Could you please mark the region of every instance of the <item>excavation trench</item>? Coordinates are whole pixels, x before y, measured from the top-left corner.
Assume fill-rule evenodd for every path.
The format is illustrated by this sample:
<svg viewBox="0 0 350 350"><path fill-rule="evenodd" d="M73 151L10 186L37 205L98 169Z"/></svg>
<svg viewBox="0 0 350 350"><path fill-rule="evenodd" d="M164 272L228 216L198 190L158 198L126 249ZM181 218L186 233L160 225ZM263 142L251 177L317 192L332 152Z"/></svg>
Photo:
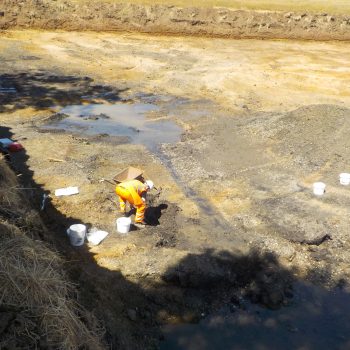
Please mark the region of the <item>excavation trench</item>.
<svg viewBox="0 0 350 350"><path fill-rule="evenodd" d="M258 339L259 348L283 347L290 350L307 345L308 349L325 349L346 347L348 343L347 335L350 329L348 318L350 310L350 298L348 293L339 288L329 290L299 281L291 273L275 267L271 281L269 258L260 260L253 257L245 269L234 262L220 263L208 253L208 258L195 258L193 263L188 262L180 263L175 270L170 270L162 277L170 287L179 288L196 300L196 307L190 307L191 323L186 323L186 318L179 319L173 325L170 318L164 323L171 323L161 328L164 336L159 348L176 350L187 349L191 350L229 347L238 348L255 348ZM159 113L158 104L142 103L129 103L68 105L62 108L56 107L57 112L49 118L49 123L41 127L41 130L77 134L81 137L88 136L116 137L121 143L141 145L148 149L165 167L186 197L197 205L206 232L215 232L218 240L235 242L237 248L244 246L244 239L237 237L225 238L234 228L208 200L200 196L187 182L186 176L180 173L173 164L174 160L163 150L162 144L176 144L180 139L183 130L171 120L152 118L152 112ZM176 240L171 243L171 238L163 238L159 245L176 244ZM207 302L212 298L216 299L214 307ZM193 292L193 288L203 289L200 293ZM212 264L220 266L212 271ZM166 114L171 114L173 110L168 110ZM176 105L176 101L172 101L171 105ZM179 307L175 301L174 308Z"/></svg>
<svg viewBox="0 0 350 350"><path fill-rule="evenodd" d="M159 329L163 326L164 348L187 349L223 347L223 342L232 345L245 343L256 349L263 343L270 349L272 338L280 345L284 336L293 345L309 349L349 347L348 297L350 276L349 261L350 242L348 233L350 198L349 187L339 185L338 174L347 170L350 161L349 74L350 62L347 43L255 40L229 40L106 33L11 31L1 36L0 115L5 137L11 137L23 144L25 151L11 155L11 162L33 207L39 211L51 234L48 239L66 257L68 270L72 279L79 287L80 302L95 313L106 325L108 342L121 349L146 349L156 347L162 339ZM101 178L110 178L129 165L140 167L163 189L162 195L153 199L151 204L156 218L154 226L121 237L115 231L117 201L113 186L99 182ZM99 246L70 247L66 232L67 226L78 222L103 229L111 233ZM56 188L78 185L80 192L76 197L56 198L53 194ZM320 180L327 182L326 196L314 197L311 183ZM41 212L43 193L52 195ZM196 345L188 339L195 334ZM305 321L301 316L305 309Z"/></svg>

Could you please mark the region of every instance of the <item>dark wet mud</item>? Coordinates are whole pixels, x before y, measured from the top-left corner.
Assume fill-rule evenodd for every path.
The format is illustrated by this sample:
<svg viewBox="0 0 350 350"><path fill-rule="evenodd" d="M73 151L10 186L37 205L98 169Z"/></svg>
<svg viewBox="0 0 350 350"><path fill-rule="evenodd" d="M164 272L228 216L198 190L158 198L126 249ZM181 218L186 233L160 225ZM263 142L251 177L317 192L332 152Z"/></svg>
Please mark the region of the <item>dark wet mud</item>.
<svg viewBox="0 0 350 350"><path fill-rule="evenodd" d="M201 321L197 324L169 325L163 328L165 340L161 343L161 350L175 350L244 349L284 349L288 350L303 349L311 350L348 349L350 345L350 320L348 316L350 311L350 295L340 289L329 291L304 283L296 283L290 293L293 297L289 299L286 305L276 310L268 309L240 298L208 316L203 313Z"/></svg>

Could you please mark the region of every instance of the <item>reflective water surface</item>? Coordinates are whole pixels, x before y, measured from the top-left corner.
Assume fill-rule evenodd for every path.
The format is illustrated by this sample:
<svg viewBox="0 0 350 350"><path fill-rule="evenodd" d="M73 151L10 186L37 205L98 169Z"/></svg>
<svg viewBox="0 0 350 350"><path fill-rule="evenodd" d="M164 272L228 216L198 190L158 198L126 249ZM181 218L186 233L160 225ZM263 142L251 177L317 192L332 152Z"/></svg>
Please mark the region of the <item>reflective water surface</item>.
<svg viewBox="0 0 350 350"><path fill-rule="evenodd" d="M175 122L167 120L159 120L153 121L146 118L147 113L158 110L157 106L150 104L136 103L132 104L120 103L111 105L103 104L71 105L61 109L60 112L69 116L62 120L50 123L49 128L60 129L73 132L90 135L101 134L107 134L113 136L127 136L130 142L134 144L142 144L151 150L156 149L159 144L177 142L180 138L182 130Z"/></svg>

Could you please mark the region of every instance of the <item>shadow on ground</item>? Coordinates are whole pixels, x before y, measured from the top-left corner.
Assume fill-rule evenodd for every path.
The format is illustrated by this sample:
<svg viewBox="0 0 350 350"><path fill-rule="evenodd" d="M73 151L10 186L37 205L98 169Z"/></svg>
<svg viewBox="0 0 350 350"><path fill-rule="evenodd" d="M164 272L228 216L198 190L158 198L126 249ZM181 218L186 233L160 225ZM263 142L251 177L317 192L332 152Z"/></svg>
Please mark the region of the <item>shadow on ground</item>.
<svg viewBox="0 0 350 350"><path fill-rule="evenodd" d="M31 107L39 110L58 105L63 106L71 104L80 104L84 99L89 100L91 104L96 99L101 99L107 102L115 102L120 100L119 94L123 91L107 85L97 85L91 78L87 77L65 76L55 75L49 72L35 72L31 73L26 73L4 74L0 75L0 112L12 112L16 110Z"/></svg>

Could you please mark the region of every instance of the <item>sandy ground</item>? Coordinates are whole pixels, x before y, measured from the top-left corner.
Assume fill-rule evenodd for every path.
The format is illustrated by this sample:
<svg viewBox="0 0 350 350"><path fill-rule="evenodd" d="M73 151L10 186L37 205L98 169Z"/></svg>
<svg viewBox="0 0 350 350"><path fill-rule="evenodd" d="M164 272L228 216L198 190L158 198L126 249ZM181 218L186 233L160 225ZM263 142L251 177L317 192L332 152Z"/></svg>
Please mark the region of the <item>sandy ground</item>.
<svg viewBox="0 0 350 350"><path fill-rule="evenodd" d="M107 324L112 342L126 348L133 348L134 343L152 345L160 322L194 321L204 307L195 291L189 293L186 288L203 290L208 308L219 281L244 286L252 282L246 277L240 283L236 276L249 276L271 267L271 260L264 258L264 254L273 254L274 272L282 278L264 283L259 292L267 306L275 307L284 301L285 285L279 283L295 276L333 285L349 279L349 189L338 184L338 174L348 170L350 87L349 43L343 42L319 42L235 40L150 36L129 34L21 31L9 31L0 35L0 86L17 88L17 93L1 94L0 120L4 130L24 145L27 154L15 154L13 159L26 184L32 178L36 190L29 191L35 208L40 208L42 191L52 194L57 187L79 186L80 195L58 199L54 195L42 215L54 233L53 242L72 262L68 266L81 287L82 302L90 306ZM132 145L117 137L42 132L42 127L56 111L48 108L88 102L112 103L116 101L154 103L160 110L148 115L149 119L170 119L184 128L180 143L164 145L153 154L142 145ZM161 224L126 236L121 238L114 230L117 208L112 186L98 180L111 177L128 165L141 167L163 191L152 204ZM72 222L83 222L112 232L102 245L75 250L68 245L65 229ZM312 194L312 183L319 180L327 182L327 194L321 198ZM269 292L273 284L277 295Z"/></svg>

